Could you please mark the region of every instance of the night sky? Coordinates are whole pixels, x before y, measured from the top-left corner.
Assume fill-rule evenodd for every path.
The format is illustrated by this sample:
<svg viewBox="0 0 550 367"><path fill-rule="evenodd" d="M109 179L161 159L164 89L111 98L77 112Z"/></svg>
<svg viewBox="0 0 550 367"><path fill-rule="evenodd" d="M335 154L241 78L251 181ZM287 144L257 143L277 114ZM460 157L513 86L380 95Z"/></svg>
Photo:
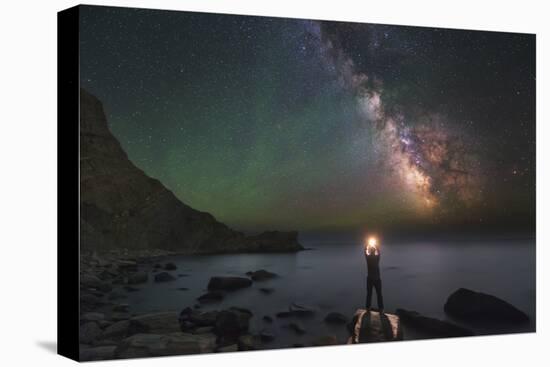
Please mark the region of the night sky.
<svg viewBox="0 0 550 367"><path fill-rule="evenodd" d="M83 6L81 10L81 85L103 101L111 129L133 162L151 176L157 178L189 206L212 213L217 219L237 229L351 230L364 227L390 231L406 229L441 230L534 231L535 206L535 35L257 17Z"/></svg>

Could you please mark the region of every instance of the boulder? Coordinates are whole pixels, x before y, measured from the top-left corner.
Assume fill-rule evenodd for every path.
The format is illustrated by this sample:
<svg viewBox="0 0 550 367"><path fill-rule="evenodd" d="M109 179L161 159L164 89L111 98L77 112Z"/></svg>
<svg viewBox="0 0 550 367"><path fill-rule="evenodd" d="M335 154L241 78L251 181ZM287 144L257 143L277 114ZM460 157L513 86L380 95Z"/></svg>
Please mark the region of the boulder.
<svg viewBox="0 0 550 367"><path fill-rule="evenodd" d="M153 334L165 334L173 332L179 332L180 330L177 312L159 312L157 313L153 313L137 316L130 319L130 328L138 331L142 333Z"/></svg>
<svg viewBox="0 0 550 367"><path fill-rule="evenodd" d="M123 320L127 320L131 318L130 314L127 312L112 312L110 316L110 319L115 322Z"/></svg>
<svg viewBox="0 0 550 367"><path fill-rule="evenodd" d="M87 322L92 321L97 322L105 319L105 315L103 313L97 312L89 312L84 314L83 314L80 319L81 322Z"/></svg>
<svg viewBox="0 0 550 367"><path fill-rule="evenodd" d="M124 286L124 289L129 292L136 292L140 290L141 290L141 288L130 286Z"/></svg>
<svg viewBox="0 0 550 367"><path fill-rule="evenodd" d="M217 348L217 352L234 352L238 351L238 345L236 344L231 344L229 345Z"/></svg>
<svg viewBox="0 0 550 367"><path fill-rule="evenodd" d="M262 343L268 343L274 340L275 338L275 336L271 333L268 332L264 330L265 331L261 331L259 335L260 338Z"/></svg>
<svg viewBox="0 0 550 367"><path fill-rule="evenodd" d="M79 335L79 342L83 344L91 344L97 340L101 336L103 332L99 326L96 322L87 322L81 325L80 324Z"/></svg>
<svg viewBox="0 0 550 367"><path fill-rule="evenodd" d="M126 337L130 335L130 320L122 320L124 321L119 321L112 324L104 329L101 338L104 339L117 339Z"/></svg>
<svg viewBox="0 0 550 367"><path fill-rule="evenodd" d="M124 339L116 349L115 354L118 358L130 358L177 355L205 353L214 352L216 345L216 337L212 334L202 334L198 335L178 332L165 335L155 334L136 334Z"/></svg>
<svg viewBox="0 0 550 367"><path fill-rule="evenodd" d="M261 270L247 272L246 275L250 277L253 281L259 281L271 279L277 277L277 274L267 271L263 269L259 269Z"/></svg>
<svg viewBox="0 0 550 367"><path fill-rule="evenodd" d="M148 273L146 272L140 271L142 272L137 272L129 274L127 278L127 284L137 284L146 283L148 280Z"/></svg>
<svg viewBox="0 0 550 367"><path fill-rule="evenodd" d="M452 323L433 318L427 317L422 315L417 312L401 309L397 309L396 313L404 324L409 326L423 333L427 333L429 337L439 338L450 337L471 336L475 334L472 331L459 326Z"/></svg>
<svg viewBox="0 0 550 367"><path fill-rule="evenodd" d="M79 361L90 361L107 360L112 359L116 356L114 355L116 348L115 344L110 346L104 346L92 347L80 348L79 353Z"/></svg>
<svg viewBox="0 0 550 367"><path fill-rule="evenodd" d="M243 351L253 350L257 350L260 349L261 343L262 341L259 335L255 335L245 334L246 335L241 335L238 339L237 346L238 344L238 350Z"/></svg>
<svg viewBox="0 0 550 367"><path fill-rule="evenodd" d="M211 291L204 294L197 298L198 301L202 303L218 302L223 300L225 296L223 292L219 291Z"/></svg>
<svg viewBox="0 0 550 367"><path fill-rule="evenodd" d="M336 312L332 312L328 314L327 314L325 318L324 319L325 322L331 324L345 324L348 322L347 318L343 314Z"/></svg>
<svg viewBox="0 0 550 367"><path fill-rule="evenodd" d="M350 337L347 344L365 343L391 341L403 340L403 334L399 316L387 313L381 314L379 312L373 311L368 312L363 309L358 309L355 314L350 324Z"/></svg>
<svg viewBox="0 0 550 367"><path fill-rule="evenodd" d="M292 322L286 326L297 334L300 335L305 333L306 332L304 328L301 325L301 324L294 322Z"/></svg>
<svg viewBox="0 0 550 367"><path fill-rule="evenodd" d="M112 287L110 283L103 281L98 277L94 275L90 274L82 273L84 274L80 274L80 285L85 288L98 290L102 292L108 292L112 290Z"/></svg>
<svg viewBox="0 0 550 367"><path fill-rule="evenodd" d="M268 232L257 236L247 237L242 233L233 230L216 220L211 214L194 209L182 202L158 180L148 176L139 168L132 163L120 143L110 130L106 115L101 101L84 89L80 89L80 207L83 214L80 218L81 238L81 249L90 251L119 248L126 246L133 250L148 250L152 249L173 250L181 253L196 254L279 251L298 251L303 247L297 242L297 232ZM125 271L136 271L136 266L123 266Z"/></svg>
<svg viewBox="0 0 550 367"><path fill-rule="evenodd" d="M174 263L170 262L165 264L164 269L167 270L171 271L172 270L176 270L177 268L177 267Z"/></svg>
<svg viewBox="0 0 550 367"><path fill-rule="evenodd" d="M112 309L113 309L114 312L128 312L129 306L128 304L115 304Z"/></svg>
<svg viewBox="0 0 550 367"><path fill-rule="evenodd" d="M251 312L246 312L246 310L234 308L220 311L217 315L215 326L215 333L220 337L227 340L227 339L232 340L247 332L249 327L249 321L252 316Z"/></svg>
<svg viewBox="0 0 550 367"><path fill-rule="evenodd" d="M155 282L166 282L175 280L176 278L171 275L170 273L166 272L160 272L162 273L155 274L154 279Z"/></svg>
<svg viewBox="0 0 550 367"><path fill-rule="evenodd" d="M449 296L444 306L445 312L451 316L468 322L485 323L489 322L510 323L523 323L529 321L529 317L523 312L505 301L494 296L478 292L463 288L460 288Z"/></svg>
<svg viewBox="0 0 550 367"><path fill-rule="evenodd" d="M322 346L337 345L339 344L336 336L332 335L326 335L318 338L313 341L313 346Z"/></svg>
<svg viewBox="0 0 550 367"><path fill-rule="evenodd" d="M195 309L188 307L180 312L178 319L178 323L181 331L185 332L195 330L200 327L212 327L215 325L218 315L218 311L201 312Z"/></svg>
<svg viewBox="0 0 550 367"><path fill-rule="evenodd" d="M230 276L228 277L212 277L208 284L208 290L223 290L230 291L242 288L250 287L252 285L252 281L250 279L241 277L234 277Z"/></svg>

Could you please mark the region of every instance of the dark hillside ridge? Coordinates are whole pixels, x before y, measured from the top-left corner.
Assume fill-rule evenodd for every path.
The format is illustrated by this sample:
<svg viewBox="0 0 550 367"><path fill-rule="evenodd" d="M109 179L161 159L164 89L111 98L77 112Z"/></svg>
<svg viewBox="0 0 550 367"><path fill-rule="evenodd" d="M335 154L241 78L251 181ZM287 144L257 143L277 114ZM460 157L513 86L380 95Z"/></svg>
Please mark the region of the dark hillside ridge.
<svg viewBox="0 0 550 367"><path fill-rule="evenodd" d="M196 210L183 203L159 181L148 176L131 162L119 142L109 130L102 104L96 97L81 88L80 95L80 221L81 249L101 251L118 248L137 249L162 249L191 254L243 252L277 252L298 251L304 249L297 241L298 232L282 232L272 231L249 237L228 227L214 218L211 214Z"/></svg>

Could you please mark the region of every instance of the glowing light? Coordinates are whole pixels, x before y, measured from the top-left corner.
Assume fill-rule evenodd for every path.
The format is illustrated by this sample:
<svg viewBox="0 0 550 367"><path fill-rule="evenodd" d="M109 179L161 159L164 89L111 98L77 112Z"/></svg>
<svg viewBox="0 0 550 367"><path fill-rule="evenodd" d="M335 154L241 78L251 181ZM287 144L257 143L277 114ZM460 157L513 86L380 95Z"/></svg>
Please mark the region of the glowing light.
<svg viewBox="0 0 550 367"><path fill-rule="evenodd" d="M371 236L372 237L369 237L367 242L368 246L372 247L376 247L378 242L376 238Z"/></svg>

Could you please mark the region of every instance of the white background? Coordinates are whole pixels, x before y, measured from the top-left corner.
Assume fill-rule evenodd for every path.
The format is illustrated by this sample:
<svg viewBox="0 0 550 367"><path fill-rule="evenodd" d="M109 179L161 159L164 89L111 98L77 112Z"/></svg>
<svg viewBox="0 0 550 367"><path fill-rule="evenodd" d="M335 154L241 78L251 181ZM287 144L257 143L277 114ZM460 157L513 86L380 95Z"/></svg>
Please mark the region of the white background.
<svg viewBox="0 0 550 367"><path fill-rule="evenodd" d="M56 330L56 147L56 12L78 3L71 1L19 1L3 2L0 25L0 243L1 247L0 268L0 366L27 365L69 365L75 363L55 354ZM495 366L548 365L550 348L548 317L548 272L542 265L548 263L550 226L547 219L550 155L548 112L549 79L544 67L548 65L550 32L546 22L550 13L545 7L545 1L425 1L421 0L405 1L298 1L268 0L120 1L92 1L96 4L281 16L427 26L537 33L537 265L537 333L509 336L480 337L401 343L227 354L102 362L106 366L136 365L177 366L255 366L308 365L313 366L366 365L476 366L491 365Z"/></svg>

